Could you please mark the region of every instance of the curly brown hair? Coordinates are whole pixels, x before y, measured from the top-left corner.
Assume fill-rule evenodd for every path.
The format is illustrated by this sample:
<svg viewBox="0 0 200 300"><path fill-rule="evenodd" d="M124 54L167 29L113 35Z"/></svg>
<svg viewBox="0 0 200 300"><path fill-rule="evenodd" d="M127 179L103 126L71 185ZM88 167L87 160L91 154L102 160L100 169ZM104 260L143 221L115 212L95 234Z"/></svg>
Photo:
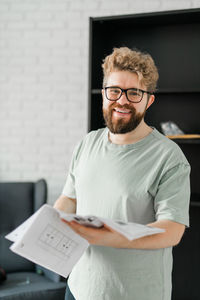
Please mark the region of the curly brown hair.
<svg viewBox="0 0 200 300"><path fill-rule="evenodd" d="M110 73L114 71L129 71L138 75L139 80L141 84L145 85L148 90L153 93L156 89L157 82L159 77L157 68L152 58L149 53L144 53L136 49L133 50L127 47L122 47L118 48L114 48L112 53L104 58L102 66L104 75L103 84L105 88L107 79Z"/></svg>

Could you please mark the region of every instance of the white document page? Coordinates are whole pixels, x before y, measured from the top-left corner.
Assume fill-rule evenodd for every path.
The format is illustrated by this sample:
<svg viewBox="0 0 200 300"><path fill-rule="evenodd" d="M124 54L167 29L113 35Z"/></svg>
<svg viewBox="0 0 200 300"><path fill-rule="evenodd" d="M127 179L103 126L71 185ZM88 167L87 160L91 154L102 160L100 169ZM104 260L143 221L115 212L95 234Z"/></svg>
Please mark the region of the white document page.
<svg viewBox="0 0 200 300"><path fill-rule="evenodd" d="M74 232L71 228L62 222L58 213L55 209L48 205L43 205L36 213L35 217L31 216L32 220L28 219L26 222L27 230L24 230L24 223L9 235L12 237L13 233L18 237L15 243L9 248L14 252L38 264L59 274L64 277L68 276L72 269L89 245L87 241Z"/></svg>
<svg viewBox="0 0 200 300"><path fill-rule="evenodd" d="M5 236L5 238L13 242L15 242L20 239L23 235L33 223L39 212L39 211L40 210L36 211L33 215L23 222L23 223L10 233Z"/></svg>
<svg viewBox="0 0 200 300"><path fill-rule="evenodd" d="M101 218L102 223L103 222L113 229L117 231L128 238L130 240L138 239L139 238L144 236L151 235L159 233L162 233L166 230L160 228L152 227L136 223L129 222L127 223L120 221L114 221Z"/></svg>

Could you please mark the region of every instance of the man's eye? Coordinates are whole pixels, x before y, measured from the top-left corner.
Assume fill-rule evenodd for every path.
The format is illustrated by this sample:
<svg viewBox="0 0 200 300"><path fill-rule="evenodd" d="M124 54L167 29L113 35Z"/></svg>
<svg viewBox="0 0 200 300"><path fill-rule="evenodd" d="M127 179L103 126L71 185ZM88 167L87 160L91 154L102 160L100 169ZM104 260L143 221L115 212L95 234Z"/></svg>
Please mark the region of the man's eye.
<svg viewBox="0 0 200 300"><path fill-rule="evenodd" d="M114 94L116 94L120 93L120 90L118 89L111 89L110 92Z"/></svg>
<svg viewBox="0 0 200 300"><path fill-rule="evenodd" d="M132 96L139 96L139 92L138 94L137 91L132 90L134 91L129 90L129 95Z"/></svg>

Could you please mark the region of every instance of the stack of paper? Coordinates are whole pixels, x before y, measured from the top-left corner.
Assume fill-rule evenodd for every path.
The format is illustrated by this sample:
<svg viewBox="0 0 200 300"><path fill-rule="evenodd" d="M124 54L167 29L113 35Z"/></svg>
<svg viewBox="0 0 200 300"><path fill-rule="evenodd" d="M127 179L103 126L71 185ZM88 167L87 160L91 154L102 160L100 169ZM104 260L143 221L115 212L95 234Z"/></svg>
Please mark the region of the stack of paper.
<svg viewBox="0 0 200 300"><path fill-rule="evenodd" d="M61 217L67 220L76 220L76 215L72 214L66 214L53 208L49 205L45 204L34 214L12 232L5 237L15 243L9 248L14 252L34 262L59 274L64 277L68 276L72 269L89 245L89 243L75 232L65 223L61 221ZM127 223L100 218L95 217L96 220L105 224L122 234L130 240L136 239L145 236L163 232L163 229L156 228L134 223ZM87 220L88 217L81 217Z"/></svg>

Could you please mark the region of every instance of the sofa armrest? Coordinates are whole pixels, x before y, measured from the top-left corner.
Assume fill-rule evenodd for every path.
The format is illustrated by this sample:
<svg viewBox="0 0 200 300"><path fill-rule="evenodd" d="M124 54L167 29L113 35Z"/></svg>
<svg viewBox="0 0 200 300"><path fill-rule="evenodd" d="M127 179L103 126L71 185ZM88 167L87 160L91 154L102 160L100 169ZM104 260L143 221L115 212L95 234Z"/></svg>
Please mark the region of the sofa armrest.
<svg viewBox="0 0 200 300"><path fill-rule="evenodd" d="M47 202L47 184L45 180L43 179L41 179L34 183L34 212L38 210L41 206Z"/></svg>

